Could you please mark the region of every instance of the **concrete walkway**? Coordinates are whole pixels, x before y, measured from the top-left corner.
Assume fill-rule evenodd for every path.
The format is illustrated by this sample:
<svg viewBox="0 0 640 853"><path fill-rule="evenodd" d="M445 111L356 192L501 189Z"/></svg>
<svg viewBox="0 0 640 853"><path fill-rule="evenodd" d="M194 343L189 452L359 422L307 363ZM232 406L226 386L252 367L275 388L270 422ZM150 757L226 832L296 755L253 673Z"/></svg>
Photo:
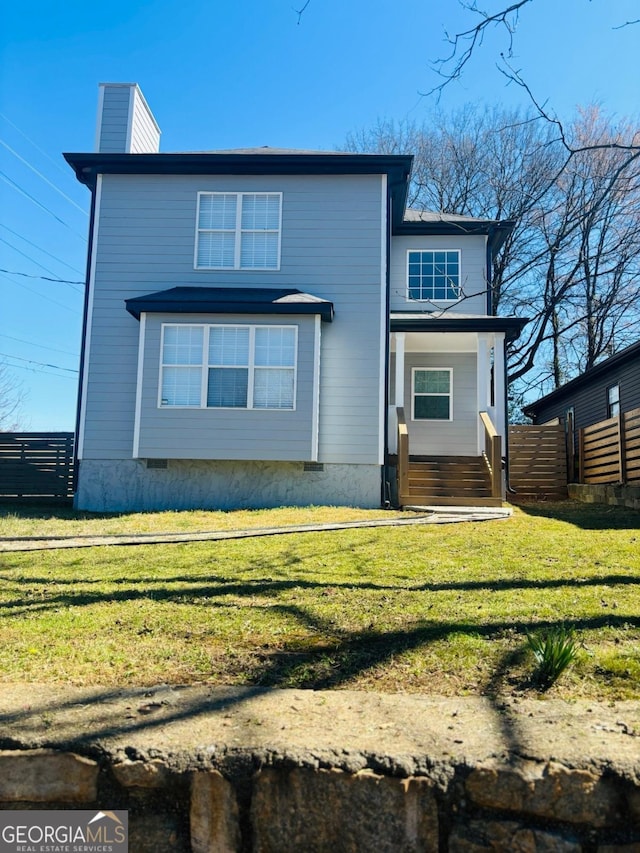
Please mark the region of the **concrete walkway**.
<svg viewBox="0 0 640 853"><path fill-rule="evenodd" d="M237 539L349 529L469 522L477 522L510 518L512 511L509 507L442 507L430 506L413 508L417 514L408 518L384 518L367 521L342 522L248 529L242 530L197 531L181 533L150 533L106 535L5 537L0 539L0 552L10 552L89 547L112 545L144 545Z"/></svg>

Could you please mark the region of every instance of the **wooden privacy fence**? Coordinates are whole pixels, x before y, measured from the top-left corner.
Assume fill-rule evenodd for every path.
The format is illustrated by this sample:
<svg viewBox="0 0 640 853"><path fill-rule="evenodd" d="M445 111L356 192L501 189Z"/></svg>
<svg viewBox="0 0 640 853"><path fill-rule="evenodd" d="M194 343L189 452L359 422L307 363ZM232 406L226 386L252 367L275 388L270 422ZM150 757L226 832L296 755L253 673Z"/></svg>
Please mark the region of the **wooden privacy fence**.
<svg viewBox="0 0 640 853"><path fill-rule="evenodd" d="M0 499L34 500L69 500L73 493L73 449L74 437L73 433L0 433Z"/></svg>
<svg viewBox="0 0 640 853"><path fill-rule="evenodd" d="M586 427L579 430L579 482L587 484L615 484L619 483L640 484L640 408L638 408Z"/></svg>
<svg viewBox="0 0 640 853"><path fill-rule="evenodd" d="M565 433L563 425L515 425L509 427L509 483L516 493L507 495L508 501L557 500L567 499L567 463Z"/></svg>

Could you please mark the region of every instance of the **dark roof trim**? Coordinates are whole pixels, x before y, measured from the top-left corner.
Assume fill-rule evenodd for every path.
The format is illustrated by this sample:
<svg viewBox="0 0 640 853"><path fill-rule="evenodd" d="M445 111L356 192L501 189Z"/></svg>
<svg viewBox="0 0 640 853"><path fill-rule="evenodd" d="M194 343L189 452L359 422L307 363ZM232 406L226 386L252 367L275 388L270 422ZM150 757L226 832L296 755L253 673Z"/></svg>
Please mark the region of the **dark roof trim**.
<svg viewBox="0 0 640 853"><path fill-rule="evenodd" d="M461 318L442 316L433 317L423 314L418 314L414 317L403 316L399 317L392 314L390 320L390 331L395 332L428 332L432 333L453 332L505 332L507 342L517 339L529 319L512 317L467 317Z"/></svg>
<svg viewBox="0 0 640 853"><path fill-rule="evenodd" d="M389 193L393 200L393 214L394 224L399 223L404 212L413 157L408 155L356 154L247 154L175 153L171 154L65 153L64 157L74 170L79 181L94 190L98 174L157 174L190 175L357 175L387 174Z"/></svg>
<svg viewBox="0 0 640 853"><path fill-rule="evenodd" d="M126 310L139 321L142 312L160 313L304 315L319 315L323 321L331 322L334 315L333 303L294 289L252 288L177 287L125 300Z"/></svg>
<svg viewBox="0 0 640 853"><path fill-rule="evenodd" d="M418 235L485 235L489 237L489 245L493 254L499 250L517 223L513 220L496 221L492 220L448 220L444 219L436 221L431 220L419 221L403 221L398 224L394 224L393 231L394 236L401 235L405 236Z"/></svg>
<svg viewBox="0 0 640 853"><path fill-rule="evenodd" d="M539 408L559 400L604 374L611 370L618 369L634 359L640 357L640 340L596 365L592 368L559 388L523 408L525 415L532 417L536 414Z"/></svg>

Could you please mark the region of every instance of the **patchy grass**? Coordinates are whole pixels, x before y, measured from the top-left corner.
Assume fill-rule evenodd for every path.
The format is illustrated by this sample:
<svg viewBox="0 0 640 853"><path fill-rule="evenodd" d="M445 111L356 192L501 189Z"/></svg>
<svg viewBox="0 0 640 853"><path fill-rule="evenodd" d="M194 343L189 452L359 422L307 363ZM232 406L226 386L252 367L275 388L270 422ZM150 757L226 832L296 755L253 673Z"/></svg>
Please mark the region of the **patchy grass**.
<svg viewBox="0 0 640 853"><path fill-rule="evenodd" d="M292 525L365 520L407 515L403 513L330 506L296 508L288 507L273 509L224 511L174 511L139 513L93 513L43 507L24 508L16 504L0 505L0 538L9 538L35 536L63 536L153 533L178 533L288 526Z"/></svg>
<svg viewBox="0 0 640 853"><path fill-rule="evenodd" d="M567 503L518 509L510 521L356 530L217 542L0 554L0 681L62 681L77 684L229 683L316 688L350 688L454 694L477 693L499 694L529 689L535 664L525 635L562 625L573 630L581 654L550 690L549 695L601 699L640 698L640 514L631 510ZM238 527L274 525L353 518L343 510L318 508L309 510L278 510L232 515ZM105 532L104 522L132 526L110 528L109 533L146 530L148 515L85 520L75 516L38 519L48 534L68 522L78 534ZM211 529L212 519L233 514L194 514L195 529ZM4 526L37 523L11 515L0 522L1 536L9 535ZM162 514L180 520L193 514Z"/></svg>

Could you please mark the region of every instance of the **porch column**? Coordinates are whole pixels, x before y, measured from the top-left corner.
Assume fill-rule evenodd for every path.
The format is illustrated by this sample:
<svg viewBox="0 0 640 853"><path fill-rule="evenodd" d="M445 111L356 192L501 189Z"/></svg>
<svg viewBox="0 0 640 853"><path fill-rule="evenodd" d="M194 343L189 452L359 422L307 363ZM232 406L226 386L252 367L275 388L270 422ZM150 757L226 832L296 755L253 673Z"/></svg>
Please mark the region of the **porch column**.
<svg viewBox="0 0 640 853"><path fill-rule="evenodd" d="M396 356L395 365L395 404L396 408L404 406L404 380L405 358L405 332L395 332L395 352Z"/></svg>
<svg viewBox="0 0 640 853"><path fill-rule="evenodd" d="M389 400L388 417L388 451L393 454L397 452L397 425L398 427L396 412L397 408L404 406L404 373L405 351L405 332L394 332L395 350L395 395L394 400Z"/></svg>
<svg viewBox="0 0 640 853"><path fill-rule="evenodd" d="M490 378L490 356L489 335L486 333L478 333L477 338L477 412L487 411L490 406L489 386ZM484 430L478 416L477 427L477 449L478 455L481 455L484 449Z"/></svg>
<svg viewBox="0 0 640 853"><path fill-rule="evenodd" d="M502 436L505 437L507 426L505 421L506 403L506 398L507 392L505 378L504 341L504 333L498 333L495 335L494 348L494 357L493 361L494 371L494 396L495 424L497 432ZM504 448L504 438L503 439L503 450Z"/></svg>

